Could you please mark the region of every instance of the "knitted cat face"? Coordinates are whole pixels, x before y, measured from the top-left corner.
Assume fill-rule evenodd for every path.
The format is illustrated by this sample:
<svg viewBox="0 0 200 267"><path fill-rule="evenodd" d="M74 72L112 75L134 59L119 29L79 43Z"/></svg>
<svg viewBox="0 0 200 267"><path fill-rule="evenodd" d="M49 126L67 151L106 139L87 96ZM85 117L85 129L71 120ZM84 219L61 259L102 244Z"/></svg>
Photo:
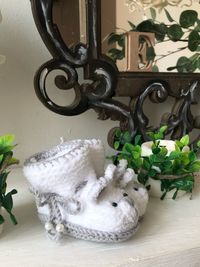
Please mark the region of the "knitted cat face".
<svg viewBox="0 0 200 267"><path fill-rule="evenodd" d="M127 193L123 190L119 188L113 188L112 182L97 193L99 194L92 194L96 191L91 190L97 188L99 184L99 180L96 180L92 185L89 183L84 187L80 190L78 200L79 198L81 208L79 212L75 215L65 213L66 220L68 219L75 224L81 223L85 227L91 227L97 230L106 231L121 231L125 230L130 229L137 226L139 217L137 207L134 206L134 202L129 198Z"/></svg>

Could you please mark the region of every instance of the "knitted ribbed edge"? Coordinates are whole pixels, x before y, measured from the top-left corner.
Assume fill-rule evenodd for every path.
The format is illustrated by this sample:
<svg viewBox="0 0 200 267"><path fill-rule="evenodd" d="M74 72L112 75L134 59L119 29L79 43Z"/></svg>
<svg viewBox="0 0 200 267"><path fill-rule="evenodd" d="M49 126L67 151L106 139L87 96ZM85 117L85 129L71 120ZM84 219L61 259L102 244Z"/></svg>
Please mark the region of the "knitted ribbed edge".
<svg viewBox="0 0 200 267"><path fill-rule="evenodd" d="M25 160L23 168L27 171L30 172L33 170L46 169L50 167L57 166L58 163L64 159L67 159L69 162L75 158L79 155L84 155L86 156L89 152L89 145L81 140L75 140L67 142L66 142L56 146L48 150L45 150L41 152L35 154Z"/></svg>
<svg viewBox="0 0 200 267"><path fill-rule="evenodd" d="M24 167L36 167L44 164L51 163L51 165L55 162L53 161L58 161L60 158L65 157L68 159L73 159L75 156L85 152L88 150L89 146L93 146L102 145L101 140L97 139L88 139L84 140L80 139L75 139L77 140L72 140L55 146L47 150L37 153L26 159L24 163Z"/></svg>
<svg viewBox="0 0 200 267"><path fill-rule="evenodd" d="M73 224L65 221L63 222L62 222L65 228L63 235L64 234L78 239L82 239L88 241L102 242L109 243L115 243L124 241L132 237L137 230L139 226L139 223L134 227L124 232L122 231L112 232L108 232L91 229L79 226L80 225ZM41 223L46 223L48 220L48 216L43 215L45 214L38 213L39 219L43 222Z"/></svg>

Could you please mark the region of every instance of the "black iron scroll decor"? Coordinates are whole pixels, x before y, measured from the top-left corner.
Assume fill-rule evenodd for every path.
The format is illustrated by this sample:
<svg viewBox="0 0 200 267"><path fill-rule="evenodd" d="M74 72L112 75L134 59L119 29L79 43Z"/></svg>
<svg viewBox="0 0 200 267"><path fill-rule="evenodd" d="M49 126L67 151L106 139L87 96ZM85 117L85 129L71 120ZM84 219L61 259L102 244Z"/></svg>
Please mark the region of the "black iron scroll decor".
<svg viewBox="0 0 200 267"><path fill-rule="evenodd" d="M31 0L33 16L38 30L45 44L52 56L51 60L43 64L36 73L34 82L36 94L40 100L48 109L59 114L67 116L72 116L80 114L91 108L98 113L101 120L110 119L120 121L120 128L123 130L129 130L133 139L137 133L142 134L144 140L148 140L146 132L149 127L149 120L147 114L144 114L143 107L148 97L154 103L163 103L170 95L175 99L175 103L171 111L161 117L161 124L166 124L169 126L168 131L172 138L177 138L186 133L190 132L195 128L200 129L200 116L194 117L191 111L191 104L197 104L197 92L200 88L199 83L200 75L196 74L158 73L149 73L119 72L115 64L101 52L101 0L86 0L87 44L80 43L73 47L69 48L63 39L59 31L58 26L54 23L52 13L54 0ZM50 98L47 93L46 80L50 72L56 70L62 70L67 75L58 75L55 79L55 83L58 89L65 90L73 89L75 92L75 100L71 105L65 106L61 106L55 103ZM114 96L126 96L130 97L130 105L126 105L113 99ZM79 84L77 68L83 68L84 72L84 79L90 81ZM108 140L112 147L114 129L111 129Z"/></svg>

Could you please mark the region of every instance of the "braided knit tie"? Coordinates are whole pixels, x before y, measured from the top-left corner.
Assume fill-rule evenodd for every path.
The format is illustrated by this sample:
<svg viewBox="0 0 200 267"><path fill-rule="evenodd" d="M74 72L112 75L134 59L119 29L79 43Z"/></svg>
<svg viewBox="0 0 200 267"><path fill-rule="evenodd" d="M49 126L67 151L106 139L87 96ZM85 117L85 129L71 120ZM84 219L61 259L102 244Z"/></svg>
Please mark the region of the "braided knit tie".
<svg viewBox="0 0 200 267"><path fill-rule="evenodd" d="M45 224L45 228L49 237L54 240L58 240L61 238L65 231L65 224L63 218L62 219L61 207L65 209L69 214L75 215L80 212L81 208L81 206L80 202L72 198L65 198L54 193L40 193L32 188L30 191L33 193L36 199L38 207L42 207L46 205L48 205L49 210L49 214L48 219ZM69 206L73 203L73 209Z"/></svg>

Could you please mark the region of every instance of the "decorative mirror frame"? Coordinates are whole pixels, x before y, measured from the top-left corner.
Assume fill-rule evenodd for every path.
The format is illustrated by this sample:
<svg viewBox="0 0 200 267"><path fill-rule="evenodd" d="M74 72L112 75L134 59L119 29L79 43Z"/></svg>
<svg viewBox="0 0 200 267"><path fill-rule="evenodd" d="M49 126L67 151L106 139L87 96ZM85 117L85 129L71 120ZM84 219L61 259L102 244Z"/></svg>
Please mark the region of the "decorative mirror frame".
<svg viewBox="0 0 200 267"><path fill-rule="evenodd" d="M52 56L51 60L43 64L36 73L34 83L36 93L41 102L50 110L59 114L67 116L72 116L80 114L89 109L94 109L98 114L98 118L102 120L110 119L120 121L120 127L122 131L129 130L133 139L136 134L141 134L144 141L149 139L146 133L149 128L149 119L143 110L145 101L148 97L154 103L162 103L170 96L175 99L175 103L170 112L163 114L161 121L161 125L168 125L168 133L172 139L179 138L183 135L190 132L194 129L200 129L200 116L193 116L190 105L197 104L197 90L200 89L200 74L177 73L119 72L113 61L101 53L101 0L86 0L87 44L80 44L70 49L65 43L62 38L58 28L54 23L52 13L54 0L31 0L33 16L38 30L45 44ZM74 89L75 93L75 100L71 105L65 106L58 105L51 100L47 93L46 80L50 72L56 70L60 70L64 71L67 77L60 75L56 76L55 81L56 86L62 90ZM83 68L84 72L84 79L92 81L79 84L77 69ZM126 105L112 98L116 96L125 97L130 97L130 104ZM113 147L114 136L116 128L112 128L108 135L108 142Z"/></svg>

